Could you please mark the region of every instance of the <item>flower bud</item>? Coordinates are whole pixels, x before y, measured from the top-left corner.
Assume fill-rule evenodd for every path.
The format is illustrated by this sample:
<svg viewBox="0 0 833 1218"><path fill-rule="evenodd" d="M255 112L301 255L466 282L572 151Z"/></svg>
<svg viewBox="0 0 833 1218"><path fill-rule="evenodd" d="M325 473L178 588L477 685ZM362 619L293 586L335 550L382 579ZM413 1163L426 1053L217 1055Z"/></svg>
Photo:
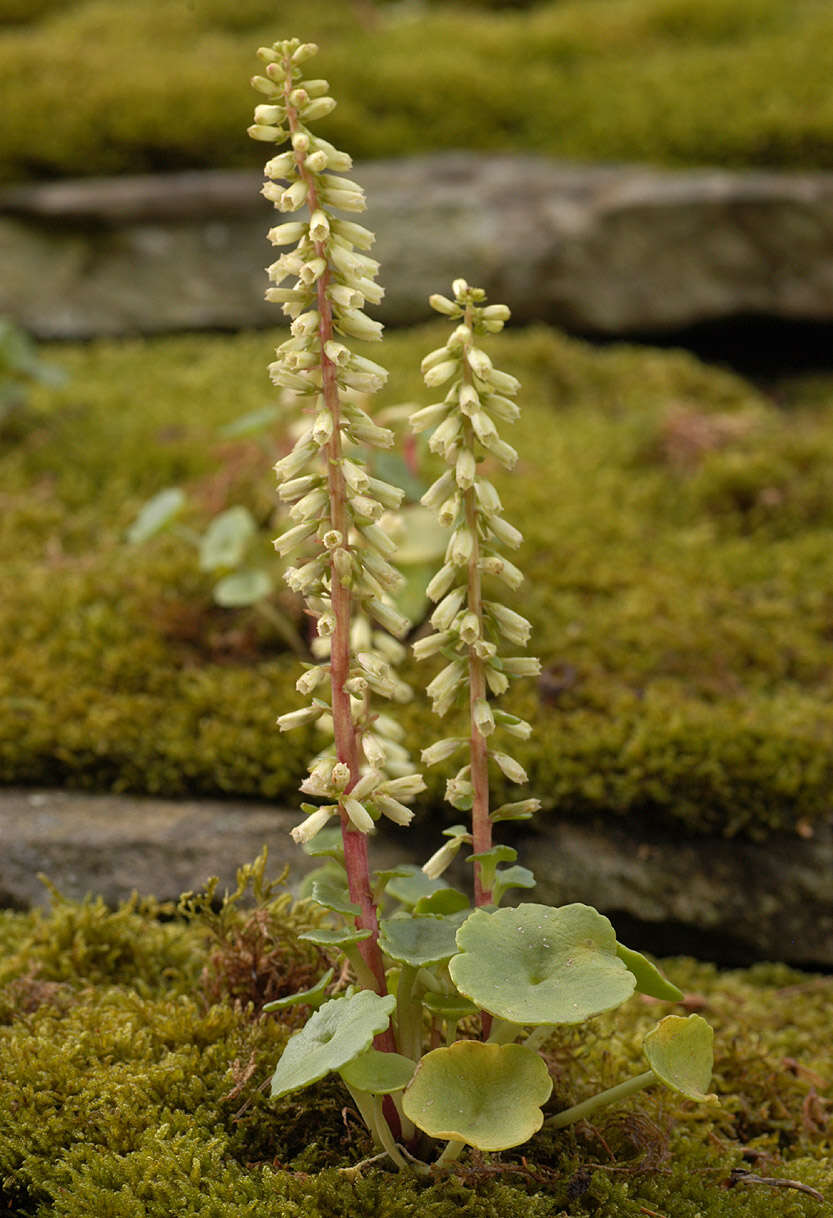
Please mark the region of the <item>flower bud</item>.
<svg viewBox="0 0 833 1218"><path fill-rule="evenodd" d="M490 818L494 823L507 820L526 820L531 819L532 815L541 809L541 801L535 798L503 804L492 812Z"/></svg>
<svg viewBox="0 0 833 1218"><path fill-rule="evenodd" d="M518 677L534 677L540 675L541 669L541 662L537 657L518 656L516 657L503 657L502 662L505 672L511 676Z"/></svg>
<svg viewBox="0 0 833 1218"><path fill-rule="evenodd" d="M272 245L277 246L293 244L304 236L306 231L306 226L300 222L286 222L268 230L267 237Z"/></svg>
<svg viewBox="0 0 833 1218"><path fill-rule="evenodd" d="M353 826L361 833L370 833L374 827L374 821L362 803L354 798L348 796L344 798L342 806Z"/></svg>
<svg viewBox="0 0 833 1218"><path fill-rule="evenodd" d="M465 491L470 489L474 486L476 478L476 462L474 454L470 449L461 449L457 457L455 465L455 480L460 489Z"/></svg>
<svg viewBox="0 0 833 1218"><path fill-rule="evenodd" d="M423 873L431 879L438 879L454 860L465 840L465 837L456 837L445 843L429 858L422 868Z"/></svg>
<svg viewBox="0 0 833 1218"><path fill-rule="evenodd" d="M495 515L490 517L488 522L489 528L494 535L499 541L513 549L517 549L523 540L523 536L520 531L500 516Z"/></svg>
<svg viewBox="0 0 833 1218"><path fill-rule="evenodd" d="M455 302L440 294L433 294L429 296L428 302L431 308L440 313L446 316L455 317L459 316L461 312L460 306Z"/></svg>
<svg viewBox="0 0 833 1218"><path fill-rule="evenodd" d="M495 729L495 721L493 713L486 699L481 698L476 700L473 708L472 717L474 723L481 735L485 737L491 734Z"/></svg>
<svg viewBox="0 0 833 1218"><path fill-rule="evenodd" d="M443 738L421 751L421 762L428 767L444 762L454 755L467 741L463 737Z"/></svg>
<svg viewBox="0 0 833 1218"><path fill-rule="evenodd" d="M429 488L421 497L420 502L423 506L433 509L437 508L454 488L454 479L451 471L445 471Z"/></svg>
<svg viewBox="0 0 833 1218"><path fill-rule="evenodd" d="M336 107L336 101L332 97L326 96L322 96L308 102L301 110L301 117L305 123L315 122L319 119L328 116Z"/></svg>
<svg viewBox="0 0 833 1218"><path fill-rule="evenodd" d="M492 601L484 601L482 605L492 618L500 633L513 642L523 645L527 644L531 631L531 623L519 614L503 605Z"/></svg>
<svg viewBox="0 0 833 1218"><path fill-rule="evenodd" d="M436 630L441 631L448 630L466 599L466 589L461 587L451 592L442 599L430 616L430 621Z"/></svg>
<svg viewBox="0 0 833 1218"><path fill-rule="evenodd" d="M302 726L310 722L321 714L321 708L314 706L307 706L285 714L279 717L276 722L281 732L289 731L299 726Z"/></svg>
<svg viewBox="0 0 833 1218"><path fill-rule="evenodd" d="M291 59L294 64L300 64L317 54L319 49L317 44L313 43L301 43L292 53Z"/></svg>
<svg viewBox="0 0 833 1218"><path fill-rule="evenodd" d="M327 674L326 666L316 665L305 670L295 683L295 688L302 696L307 697L311 695L318 687L325 678Z"/></svg>
<svg viewBox="0 0 833 1218"><path fill-rule="evenodd" d="M426 588L426 595L433 601L438 601L451 587L458 577L458 571L453 565L445 563L436 573L429 582Z"/></svg>
<svg viewBox="0 0 833 1218"><path fill-rule="evenodd" d="M401 826L408 826L413 819L414 813L399 801L387 795L377 795L373 801L378 811L388 819Z"/></svg>
<svg viewBox="0 0 833 1218"><path fill-rule="evenodd" d="M322 828L326 825L330 818L332 811L328 808L321 808L307 816L305 820L291 829L290 834L296 844L303 844L313 839Z"/></svg>
<svg viewBox="0 0 833 1218"><path fill-rule="evenodd" d="M528 782L528 776L522 766L513 758L502 752L493 752L489 755L507 778L514 783L523 784Z"/></svg>
<svg viewBox="0 0 833 1218"><path fill-rule="evenodd" d="M425 372L424 377L425 384L430 388L436 387L444 383L457 373L459 366L457 360L445 360L431 367Z"/></svg>

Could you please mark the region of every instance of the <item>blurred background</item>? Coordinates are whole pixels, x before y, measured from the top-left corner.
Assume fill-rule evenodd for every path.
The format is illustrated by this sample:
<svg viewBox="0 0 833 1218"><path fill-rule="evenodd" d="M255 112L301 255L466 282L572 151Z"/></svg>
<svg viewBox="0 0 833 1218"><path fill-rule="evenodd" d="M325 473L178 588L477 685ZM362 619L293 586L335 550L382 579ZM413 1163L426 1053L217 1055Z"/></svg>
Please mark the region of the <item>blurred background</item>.
<svg viewBox="0 0 833 1218"><path fill-rule="evenodd" d="M623 924L650 928L656 950L697 950L727 962L757 954L825 968L833 964L831 797L833 786L833 415L830 343L833 320L833 9L828 0L340 0L130 0L0 0L0 553L7 584L0 610L0 782L19 799L0 889L7 905L34 901L31 850L57 867L73 839L73 887L89 886L82 864L101 847L60 830L69 792L293 803L312 739L276 733L274 715L292 704L304 622L273 568L273 460L286 444L285 414L265 378L279 312L263 303L271 207L258 195L265 147L249 140L257 46L293 35L321 44L312 74L327 77L338 106L319 131L354 156L378 242L390 380L378 408L425 400L418 360L442 338L425 302L460 273L512 307L515 324L495 345L494 361L524 381L525 414L514 439L523 461L500 494L524 533L525 606L545 673L515 704L537 727L522 759L548 814L533 845L548 877L542 900L594 899ZM426 611L418 586L435 557L428 545L410 556L416 616ZM140 886L165 890L164 850L149 848ZM404 716L421 748L439 733L418 702ZM444 815L438 776L421 810L433 834ZM109 831L140 814L108 803ZM110 883L113 838L95 884ZM419 690L427 674L406 665L406 677Z"/></svg>

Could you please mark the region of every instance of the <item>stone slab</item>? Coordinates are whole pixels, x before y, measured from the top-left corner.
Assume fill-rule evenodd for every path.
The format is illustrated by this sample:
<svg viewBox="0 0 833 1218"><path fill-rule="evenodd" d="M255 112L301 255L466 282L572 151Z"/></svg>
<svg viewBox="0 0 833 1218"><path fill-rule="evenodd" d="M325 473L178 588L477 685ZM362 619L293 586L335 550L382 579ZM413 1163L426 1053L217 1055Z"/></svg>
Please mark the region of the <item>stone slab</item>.
<svg viewBox="0 0 833 1218"><path fill-rule="evenodd" d="M747 964L764 958L833 971L833 823L820 826L810 839L778 835L760 843L712 838L688 839L645 831L632 824L558 822L554 818L517 838L521 861L532 865L539 881L533 899L556 905L577 901L592 904L611 917L625 943L660 955L688 953L727 964ZM167 901L203 885L208 876L219 874L222 887L233 886L236 869L268 845L272 875L289 861L295 884L315 864L293 845L288 833L299 813L236 801L179 801L73 792L10 789L0 792L0 907L24 909L48 903L48 892L36 877L42 871L70 898L96 893L114 906L135 891ZM393 829L373 841L373 865L379 867L422 862L438 843L435 824L418 824L406 833ZM455 878L465 885L463 863Z"/></svg>
<svg viewBox="0 0 833 1218"><path fill-rule="evenodd" d="M428 318L427 297L461 274L510 306L517 321L546 321L574 332L599 335L660 334L702 323L752 315L787 321L833 321L833 175L695 170L672 172L637 166L581 166L528 157L451 153L356 166L355 176L366 188L387 297L375 313L389 325L411 324ZM40 338L73 338L207 328L235 329L274 325L279 311L264 302L264 266L273 256L264 236L276 213L259 195L260 174L230 170L15 186L0 192L0 314L8 314Z"/></svg>

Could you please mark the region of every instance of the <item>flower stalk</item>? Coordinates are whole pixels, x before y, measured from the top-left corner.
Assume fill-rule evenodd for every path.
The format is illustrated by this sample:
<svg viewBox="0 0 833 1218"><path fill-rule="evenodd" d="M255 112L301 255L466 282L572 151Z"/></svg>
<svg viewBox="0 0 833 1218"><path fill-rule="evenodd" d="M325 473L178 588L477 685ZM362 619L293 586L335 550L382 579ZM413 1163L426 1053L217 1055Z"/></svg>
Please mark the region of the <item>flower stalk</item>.
<svg viewBox="0 0 833 1218"><path fill-rule="evenodd" d="M478 471L485 458L491 457L510 470L518 459L515 450L500 438L496 422L516 419L520 411L511 399L520 387L516 379L494 368L491 359L477 343L480 336L499 332L510 313L504 305L487 306L484 292L459 279L452 286L453 298L431 296L432 307L458 324L444 346L426 355L421 367L428 388L452 382L443 401L418 410L411 418L411 428L418 433L432 428L428 447L443 457L449 467L423 496L423 504L436 510L440 522L453 528L442 567L428 587L429 596L438 603L430 621L436 633L418 641L414 649L418 659L439 653L448 663L427 687L437 714L444 715L464 687L468 690L468 763L448 782L446 796L455 808L470 812L475 906L493 904L495 875L492 826L495 820L530 816L538 801L524 801L524 811L514 815L511 804L491 813L489 797L489 758L511 781L526 782L522 766L507 753L490 747L490 739L499 727L518 737L529 735L529 724L503 712L495 712L489 696L504 693L518 658L524 674L540 671L537 659L501 656L503 643L526 643L531 626L522 616L493 599L484 599L484 577L516 589L524 576L503 552L520 544L521 534L501 516L502 506L495 486ZM425 864L433 875L450 861L463 839L460 834ZM423 750L423 763L434 764L455 752L454 737Z"/></svg>
<svg viewBox="0 0 833 1218"><path fill-rule="evenodd" d="M383 291L374 281L379 265L364 252L373 245L374 235L359 224L332 216L332 208L350 212L364 211L364 194L359 184L337 174L352 167L351 157L311 132L309 124L335 108L325 80L302 80L301 66L318 48L292 39L259 50L266 72L251 83L268 101L258 106L249 135L262 142L289 142L289 149L268 161L263 193L283 215L306 209L308 220L283 222L269 232L270 241L278 247L294 246L267 269L273 286L266 292L290 320L290 338L279 346L269 370L274 383L309 401L312 420L288 455L276 464L282 502L289 504L292 525L275 543L283 556L313 547L313 555L285 573L288 584L303 595L317 624L318 641L328 653L326 690L312 668L297 683L310 705L280 717L282 731L313 721L332 725L333 753L316 759L301 789L326 801L322 806L308 806L308 818L292 832L298 841L309 841L335 816L340 823L349 898L358 909L357 928L371 932L358 946L378 994L387 993L383 959L378 944L378 917L370 883L367 838L380 814L406 824L412 815L387 787L384 768L396 746L385 735L383 717L371 714L369 689L396 697L402 688L371 644L357 657L352 642L357 613L364 612L398 635L409 626L389 601L401 578L388 561L392 545L378 522L386 510L400 505L402 491L368 475L357 446L390 447L394 436L367 416L359 395L378 390L388 375L381 366L350 351L350 338L380 339L382 327L362 311L366 302L378 303ZM408 797L421 789L421 777L411 774ZM381 1036L378 1047L394 1048L390 1031Z"/></svg>

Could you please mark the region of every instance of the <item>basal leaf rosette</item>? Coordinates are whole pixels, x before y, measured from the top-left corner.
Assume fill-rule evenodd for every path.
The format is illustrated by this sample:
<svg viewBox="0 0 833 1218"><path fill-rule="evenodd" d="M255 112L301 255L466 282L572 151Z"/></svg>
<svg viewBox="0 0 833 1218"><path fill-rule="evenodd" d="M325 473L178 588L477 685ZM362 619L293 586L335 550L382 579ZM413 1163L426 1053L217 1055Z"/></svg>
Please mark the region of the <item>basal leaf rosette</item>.
<svg viewBox="0 0 833 1218"><path fill-rule="evenodd" d="M459 1041L449 1047L431 1051L422 1058L402 1100L404 1114L419 1128L435 1138L466 1143L484 1151L498 1151L524 1143L540 1129L543 1122L541 1107L551 1095L552 1082L544 1062L536 1052L519 1045L500 1045L471 1041Z"/></svg>
<svg viewBox="0 0 833 1218"><path fill-rule="evenodd" d="M713 1068L713 1029L701 1016L693 1014L686 1017L667 1015L644 1037L643 1052L655 1076L669 1088L694 1101L714 1103L718 1102L716 1095L707 1091L711 1080Z"/></svg>
<svg viewBox="0 0 833 1218"><path fill-rule="evenodd" d="M457 932L458 955L453 957L448 968L458 990L491 1014L520 1025L574 1024L621 1005L633 992L637 980L617 954L616 936L609 920L590 907L578 903L557 908L531 903L491 912L476 910Z"/></svg>
<svg viewBox="0 0 833 1218"><path fill-rule="evenodd" d="M369 990L363 990L350 997L332 999L319 1008L300 1031L290 1038L273 1075L271 1087L272 1098L277 1098L303 1088L340 1069L367 1051L376 1035L386 1030L396 1001L392 995L381 996Z"/></svg>

